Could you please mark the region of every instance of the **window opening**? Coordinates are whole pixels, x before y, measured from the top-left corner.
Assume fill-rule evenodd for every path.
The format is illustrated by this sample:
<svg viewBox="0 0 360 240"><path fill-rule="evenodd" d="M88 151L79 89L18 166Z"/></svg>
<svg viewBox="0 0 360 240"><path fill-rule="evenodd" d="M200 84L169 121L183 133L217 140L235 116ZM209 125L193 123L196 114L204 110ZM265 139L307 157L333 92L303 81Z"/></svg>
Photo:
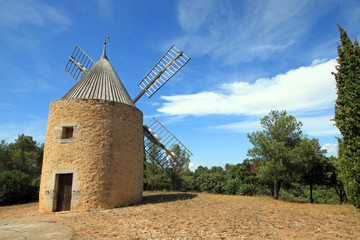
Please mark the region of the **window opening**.
<svg viewBox="0 0 360 240"><path fill-rule="evenodd" d="M74 127L63 127L62 134L62 139L72 139L73 137Z"/></svg>

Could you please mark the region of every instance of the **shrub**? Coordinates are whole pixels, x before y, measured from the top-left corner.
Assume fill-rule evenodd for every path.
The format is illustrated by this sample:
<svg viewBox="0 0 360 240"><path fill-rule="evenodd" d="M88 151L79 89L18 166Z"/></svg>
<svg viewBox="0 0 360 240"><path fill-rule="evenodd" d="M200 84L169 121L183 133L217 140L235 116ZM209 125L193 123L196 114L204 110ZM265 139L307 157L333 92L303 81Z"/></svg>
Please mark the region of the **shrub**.
<svg viewBox="0 0 360 240"><path fill-rule="evenodd" d="M241 184L239 187L238 192L237 190L237 194L241 194L245 195L252 196L255 194L254 191L254 190L250 184Z"/></svg>
<svg viewBox="0 0 360 240"><path fill-rule="evenodd" d="M230 179L226 181L224 188L224 192L225 194L229 194L232 195L237 194L240 184L241 186L241 181L237 178L233 179Z"/></svg>
<svg viewBox="0 0 360 240"><path fill-rule="evenodd" d="M17 170L12 170L10 171L4 171L0 173L0 205L11 205L21 203L30 202L34 197L30 195L34 193L35 189L30 186L30 178L27 174Z"/></svg>

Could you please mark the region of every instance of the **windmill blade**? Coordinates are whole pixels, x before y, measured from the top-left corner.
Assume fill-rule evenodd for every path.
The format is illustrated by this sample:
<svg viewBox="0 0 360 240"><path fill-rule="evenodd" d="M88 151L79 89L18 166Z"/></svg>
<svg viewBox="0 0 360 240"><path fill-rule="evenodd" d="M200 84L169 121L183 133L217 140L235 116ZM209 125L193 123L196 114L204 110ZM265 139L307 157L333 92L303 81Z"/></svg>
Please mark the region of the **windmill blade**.
<svg viewBox="0 0 360 240"><path fill-rule="evenodd" d="M167 159L170 160L173 166L179 165L182 166L180 160L172 150L163 144L159 137L150 129L146 126L144 126L144 136L151 142L148 142L152 144L147 146L154 148L154 144L162 149L165 154L165 155L157 153L156 151L156 155L151 154L151 153L152 152L148 151L147 152L154 159L165 163Z"/></svg>
<svg viewBox="0 0 360 240"><path fill-rule="evenodd" d="M169 159L165 152L163 150L158 144L151 141L147 138L145 138L144 141L145 148L145 152L147 156L147 159L151 158L150 159L153 161L159 166L163 169L166 170L175 166L179 166L178 165L174 165L172 161L169 161Z"/></svg>
<svg viewBox="0 0 360 240"><path fill-rule="evenodd" d="M173 45L162 57L157 63L142 80L138 85L142 90L138 95L133 101L135 103L145 92L149 98L155 93L170 79L191 59L186 56L183 52L179 50Z"/></svg>
<svg viewBox="0 0 360 240"><path fill-rule="evenodd" d="M165 169L171 167L182 167L186 158L190 157L192 154L178 139L159 122L154 118L143 127L144 131L144 143L146 152L152 159L156 161L158 165ZM176 145L178 149L178 153L174 153L174 149Z"/></svg>
<svg viewBox="0 0 360 240"><path fill-rule="evenodd" d="M77 44L72 54L69 58L69 60L65 68L64 69L69 75L77 81L89 71L94 64L94 62Z"/></svg>

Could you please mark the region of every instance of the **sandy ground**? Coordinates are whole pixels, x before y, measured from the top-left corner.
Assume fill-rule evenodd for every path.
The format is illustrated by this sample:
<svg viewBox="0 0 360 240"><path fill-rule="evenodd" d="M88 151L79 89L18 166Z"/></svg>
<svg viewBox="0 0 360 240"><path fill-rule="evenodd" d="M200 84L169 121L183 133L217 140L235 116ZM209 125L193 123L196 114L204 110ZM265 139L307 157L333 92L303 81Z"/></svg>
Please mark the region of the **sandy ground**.
<svg viewBox="0 0 360 240"><path fill-rule="evenodd" d="M38 214L38 203L4 207L0 207L0 222L14 222L35 221L59 223L71 227L74 239L360 239L360 212L351 205L336 205L292 203L272 200L268 197L255 197L186 193L151 193L144 197L144 201L137 205L105 210L97 210L85 212L62 212L46 214Z"/></svg>

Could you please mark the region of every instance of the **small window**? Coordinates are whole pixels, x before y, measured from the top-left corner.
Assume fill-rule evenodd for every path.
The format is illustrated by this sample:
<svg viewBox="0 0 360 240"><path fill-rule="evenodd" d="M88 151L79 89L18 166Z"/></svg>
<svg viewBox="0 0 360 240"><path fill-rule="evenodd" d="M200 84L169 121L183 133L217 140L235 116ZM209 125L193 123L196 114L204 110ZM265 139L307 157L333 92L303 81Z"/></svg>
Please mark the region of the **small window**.
<svg viewBox="0 0 360 240"><path fill-rule="evenodd" d="M62 134L62 139L72 139L73 137L74 127L63 127Z"/></svg>

